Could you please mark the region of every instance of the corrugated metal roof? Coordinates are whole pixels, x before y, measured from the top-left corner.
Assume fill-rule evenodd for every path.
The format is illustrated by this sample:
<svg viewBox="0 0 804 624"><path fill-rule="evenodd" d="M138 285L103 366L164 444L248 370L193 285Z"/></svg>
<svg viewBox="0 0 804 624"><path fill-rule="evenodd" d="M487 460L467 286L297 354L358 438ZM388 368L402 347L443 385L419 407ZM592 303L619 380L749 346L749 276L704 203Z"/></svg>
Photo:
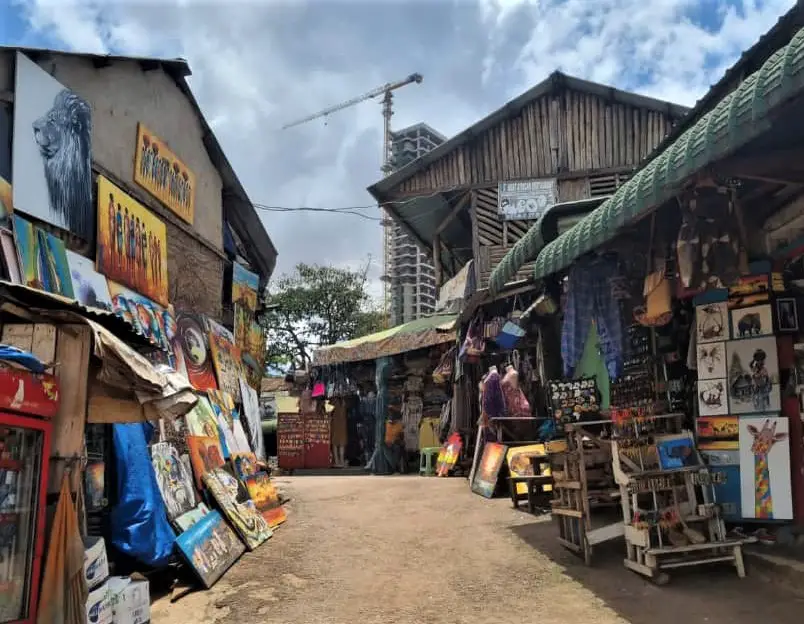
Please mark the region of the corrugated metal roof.
<svg viewBox="0 0 804 624"><path fill-rule="evenodd" d="M769 57L762 66L700 119L661 154L644 166L607 201L567 232L545 247L536 260L533 277L540 278L568 267L575 259L613 239L623 227L674 196L690 176L748 143L771 127L771 114L783 104L804 93L804 29L798 31L789 43Z"/></svg>

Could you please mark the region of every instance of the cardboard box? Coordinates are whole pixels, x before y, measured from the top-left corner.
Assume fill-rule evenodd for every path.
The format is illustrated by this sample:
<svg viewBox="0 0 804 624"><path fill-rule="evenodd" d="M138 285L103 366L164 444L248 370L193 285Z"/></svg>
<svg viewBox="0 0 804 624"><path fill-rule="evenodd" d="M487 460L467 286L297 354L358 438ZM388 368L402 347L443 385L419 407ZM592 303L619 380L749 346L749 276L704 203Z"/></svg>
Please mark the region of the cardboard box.
<svg viewBox="0 0 804 624"><path fill-rule="evenodd" d="M91 590L101 585L109 576L109 565L105 545L103 538L97 537L89 537L85 538L84 573L88 588Z"/></svg>
<svg viewBox="0 0 804 624"><path fill-rule="evenodd" d="M87 620L88 624L110 624L113 622L112 615L112 610L110 601L111 595L107 584L103 583L100 587L90 591L86 604Z"/></svg>
<svg viewBox="0 0 804 624"><path fill-rule="evenodd" d="M150 603L149 582L141 578L119 577L111 577L108 582L110 591L113 617L112 624L144 624L150 621Z"/></svg>

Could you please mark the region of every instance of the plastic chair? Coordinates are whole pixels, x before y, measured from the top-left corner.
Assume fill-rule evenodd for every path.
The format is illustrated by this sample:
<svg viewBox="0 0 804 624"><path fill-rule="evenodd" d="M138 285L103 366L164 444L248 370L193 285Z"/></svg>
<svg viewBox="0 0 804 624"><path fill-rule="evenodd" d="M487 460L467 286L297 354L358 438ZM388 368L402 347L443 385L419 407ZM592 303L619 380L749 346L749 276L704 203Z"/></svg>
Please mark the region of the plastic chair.
<svg viewBox="0 0 804 624"><path fill-rule="evenodd" d="M420 476L435 476L435 470L438 453L441 451L441 447L427 447L420 449L420 465L419 470Z"/></svg>

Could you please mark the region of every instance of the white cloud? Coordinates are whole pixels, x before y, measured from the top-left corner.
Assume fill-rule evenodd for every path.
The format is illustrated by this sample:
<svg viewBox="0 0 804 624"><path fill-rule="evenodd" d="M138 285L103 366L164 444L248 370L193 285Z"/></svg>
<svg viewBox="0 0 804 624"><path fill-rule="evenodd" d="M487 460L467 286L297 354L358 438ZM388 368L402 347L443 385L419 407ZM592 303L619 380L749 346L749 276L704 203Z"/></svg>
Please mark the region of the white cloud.
<svg viewBox="0 0 804 624"><path fill-rule="evenodd" d="M373 204L364 188L380 178L382 123L379 103L374 99L289 130L278 130L284 124L418 71L424 75L424 82L395 92L395 128L424 121L448 136L459 132L556 70L691 105L726 68L791 6L791 0L576 0L456 0L452 2L278 1L211 2L202 0L125 1L15 0L25 10L31 28L73 50L187 57L194 73L189 82L253 201L268 205L334 207ZM287 271L300 260L358 268L371 255L373 280L381 274L381 230L376 222L341 215L267 212L263 220L280 253L279 271Z"/></svg>

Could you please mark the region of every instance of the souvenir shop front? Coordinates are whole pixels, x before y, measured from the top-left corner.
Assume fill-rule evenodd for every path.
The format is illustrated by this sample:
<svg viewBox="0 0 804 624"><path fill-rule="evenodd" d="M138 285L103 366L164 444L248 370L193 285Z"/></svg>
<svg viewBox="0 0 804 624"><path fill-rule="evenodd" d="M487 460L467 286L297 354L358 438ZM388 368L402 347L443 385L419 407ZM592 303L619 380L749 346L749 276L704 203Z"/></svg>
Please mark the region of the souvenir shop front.
<svg viewBox="0 0 804 624"><path fill-rule="evenodd" d="M800 187L790 169L792 149L803 137L804 82L798 73L804 30L712 110L703 115L595 211L542 250L535 261L535 276L561 300L561 376L547 382L547 398L556 427L553 437L565 440L567 451L551 455L555 492L553 506L561 543L590 559L593 544L624 535L627 546L626 566L657 581L666 581L669 570L698 563L731 562L742 577L742 545L749 532L767 540L784 533L783 527L804 522L801 379L801 311L804 280L804 222ZM620 522L598 523L598 504L619 507Z"/></svg>
<svg viewBox="0 0 804 624"><path fill-rule="evenodd" d="M377 333L319 349L315 354L309 383L300 400L300 412L307 410L326 411L331 404L329 419L330 449L326 467L360 467L380 475L408 471L415 465L420 450L441 446L443 423L450 424L452 388L450 383L454 353L456 315L427 317ZM280 468L283 448L295 447L297 458L314 444L311 435L298 424L296 415L285 419L280 413L279 426Z"/></svg>

